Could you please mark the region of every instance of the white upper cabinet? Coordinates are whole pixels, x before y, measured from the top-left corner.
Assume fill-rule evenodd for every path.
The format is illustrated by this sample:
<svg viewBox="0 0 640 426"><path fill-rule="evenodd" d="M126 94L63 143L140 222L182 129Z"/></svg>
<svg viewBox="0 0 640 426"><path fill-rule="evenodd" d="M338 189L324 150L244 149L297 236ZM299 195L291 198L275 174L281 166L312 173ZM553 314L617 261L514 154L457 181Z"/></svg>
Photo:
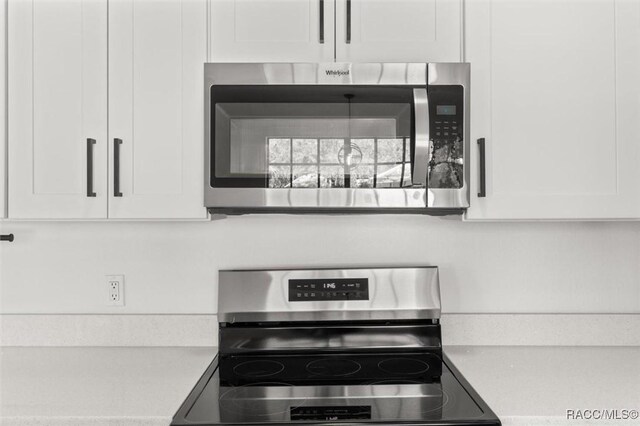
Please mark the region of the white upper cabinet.
<svg viewBox="0 0 640 426"><path fill-rule="evenodd" d="M8 205L10 218L105 218L107 213L107 22L107 0L34 1L10 0L8 4L8 165L9 193Z"/></svg>
<svg viewBox="0 0 640 426"><path fill-rule="evenodd" d="M6 186L6 101L0 102L0 219L5 218L7 213L6 210L6 196L7 198ZM6 100L6 35L6 0L0 0L0 100Z"/></svg>
<svg viewBox="0 0 640 426"><path fill-rule="evenodd" d="M206 218L206 210L203 206L203 153L204 111L203 70L207 52L207 9L205 0L117 0L109 3L109 156L110 160L109 175L109 218Z"/></svg>
<svg viewBox="0 0 640 426"><path fill-rule="evenodd" d="M210 61L215 62L325 62L334 60L334 0L210 0Z"/></svg>
<svg viewBox="0 0 640 426"><path fill-rule="evenodd" d="M513 219L595 219L640 218L640 55L640 2L624 0L580 1L564 0L476 1L465 2L466 61L471 62L471 152L472 200L466 218L474 220ZM480 187L479 152L475 141L486 138L486 197L477 197Z"/></svg>
<svg viewBox="0 0 640 426"><path fill-rule="evenodd" d="M461 1L457 0L336 0L336 61L341 62L461 62Z"/></svg>
<svg viewBox="0 0 640 426"><path fill-rule="evenodd" d="M203 68L207 52L207 0L68 0L63 2L44 0L10 0L8 7L8 89L9 219L84 219L107 218L134 219L190 219L207 217L203 205L203 133L204 125ZM121 143L114 149L116 139Z"/></svg>
<svg viewBox="0 0 640 426"><path fill-rule="evenodd" d="M461 0L226 0L210 0L210 61L217 62L457 62L461 60Z"/></svg>

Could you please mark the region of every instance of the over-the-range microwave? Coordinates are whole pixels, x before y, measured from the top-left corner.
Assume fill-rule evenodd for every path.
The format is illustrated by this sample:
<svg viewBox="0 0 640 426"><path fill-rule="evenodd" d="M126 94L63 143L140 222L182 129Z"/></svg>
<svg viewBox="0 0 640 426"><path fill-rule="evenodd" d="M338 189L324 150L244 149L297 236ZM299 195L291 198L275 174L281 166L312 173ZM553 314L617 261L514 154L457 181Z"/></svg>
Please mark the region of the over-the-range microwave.
<svg viewBox="0 0 640 426"><path fill-rule="evenodd" d="M466 63L205 63L205 143L204 204L214 213L284 212L288 213L329 212L403 212L437 214L459 213L469 206L469 91L470 66Z"/></svg>

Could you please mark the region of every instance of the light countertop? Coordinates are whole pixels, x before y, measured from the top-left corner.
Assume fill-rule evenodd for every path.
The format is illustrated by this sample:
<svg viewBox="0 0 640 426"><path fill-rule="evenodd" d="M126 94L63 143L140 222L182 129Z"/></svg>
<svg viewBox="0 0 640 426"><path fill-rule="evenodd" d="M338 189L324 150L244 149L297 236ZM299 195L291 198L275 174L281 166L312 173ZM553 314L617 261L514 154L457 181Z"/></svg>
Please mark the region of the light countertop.
<svg viewBox="0 0 640 426"><path fill-rule="evenodd" d="M640 411L640 347L580 347L558 346L451 346L444 349L453 362L490 407L494 410L505 426L572 425L640 425L640 420L608 420L588 421L567 419L567 410L626 409Z"/></svg>
<svg viewBox="0 0 640 426"><path fill-rule="evenodd" d="M169 425L171 418L216 354L216 348L159 347L0 347L0 425L85 425L134 426Z"/></svg>
<svg viewBox="0 0 640 426"><path fill-rule="evenodd" d="M175 412L215 355L215 348L165 347L0 347L0 422L1 426L18 425L168 425ZM640 420L618 420L590 422L566 419L566 410L607 409L640 410L640 347L562 347L528 346L449 346L444 351L506 425L639 425Z"/></svg>

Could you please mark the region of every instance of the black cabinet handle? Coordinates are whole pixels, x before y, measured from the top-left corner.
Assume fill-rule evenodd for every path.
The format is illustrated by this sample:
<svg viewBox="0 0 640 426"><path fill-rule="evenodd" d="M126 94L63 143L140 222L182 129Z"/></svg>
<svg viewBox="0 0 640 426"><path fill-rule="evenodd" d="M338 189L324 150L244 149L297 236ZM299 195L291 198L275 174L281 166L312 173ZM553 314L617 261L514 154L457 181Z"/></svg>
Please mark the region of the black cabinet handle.
<svg viewBox="0 0 640 426"><path fill-rule="evenodd" d="M351 19L352 21L351 14L351 0L346 0L346 44L350 44L351 42L351 24L352 26Z"/></svg>
<svg viewBox="0 0 640 426"><path fill-rule="evenodd" d="M93 190L93 165L94 161L93 148L96 143L96 139L87 138L87 147L86 151L87 157L87 197L96 197L97 194Z"/></svg>
<svg viewBox="0 0 640 426"><path fill-rule="evenodd" d="M479 159L480 177L478 197L486 197L486 174L485 151L485 138L481 138L477 140L479 151Z"/></svg>
<svg viewBox="0 0 640 426"><path fill-rule="evenodd" d="M0 235L0 241L4 241L13 242L14 240L14 235L12 234L8 234L4 235Z"/></svg>
<svg viewBox="0 0 640 426"><path fill-rule="evenodd" d="M320 44L324 44L325 40L324 39L325 25L324 18L325 20L324 11L324 0L319 0L319 42Z"/></svg>
<svg viewBox="0 0 640 426"><path fill-rule="evenodd" d="M120 192L120 147L123 142L121 139L115 138L114 141L114 197L122 197L122 192Z"/></svg>

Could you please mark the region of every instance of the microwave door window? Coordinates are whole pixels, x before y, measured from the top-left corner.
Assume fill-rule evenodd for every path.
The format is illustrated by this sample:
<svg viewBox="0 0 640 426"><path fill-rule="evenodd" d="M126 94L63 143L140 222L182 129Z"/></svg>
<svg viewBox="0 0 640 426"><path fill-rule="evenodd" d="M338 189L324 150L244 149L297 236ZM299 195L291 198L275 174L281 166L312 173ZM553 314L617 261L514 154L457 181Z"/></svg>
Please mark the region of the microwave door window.
<svg viewBox="0 0 640 426"><path fill-rule="evenodd" d="M331 138L278 138L268 138L267 144L269 164L267 177L268 181L268 188L399 188L411 186L410 138L347 138L343 139Z"/></svg>
<svg viewBox="0 0 640 426"><path fill-rule="evenodd" d="M334 97L341 102L220 102L215 104L215 117L213 137L213 186L250 187L282 189L381 188L411 187L411 102L366 102L356 92L349 99L343 95Z"/></svg>

